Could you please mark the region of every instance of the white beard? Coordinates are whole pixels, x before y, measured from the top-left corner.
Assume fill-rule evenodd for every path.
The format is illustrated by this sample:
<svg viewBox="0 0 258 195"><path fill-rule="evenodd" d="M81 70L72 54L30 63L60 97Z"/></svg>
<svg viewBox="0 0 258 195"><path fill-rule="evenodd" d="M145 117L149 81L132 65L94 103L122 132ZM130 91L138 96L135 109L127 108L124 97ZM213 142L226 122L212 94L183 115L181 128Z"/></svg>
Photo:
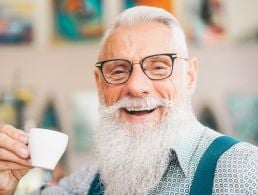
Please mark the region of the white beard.
<svg viewBox="0 0 258 195"><path fill-rule="evenodd" d="M137 104L141 105L145 103L145 107L151 104L159 104L168 108L168 112L165 118L161 122L153 121L148 121L148 123L136 123L120 122L117 109L121 108L121 102L116 103L115 105L107 108L102 104L100 108L101 118L99 126L96 133L95 138L97 152L97 156L99 160L100 171L101 177L105 186L105 194L112 195L132 195L145 194L156 186L159 182L167 168L169 161L170 152L178 134L186 131L193 122L196 121L190 105L190 98L188 98L182 103L172 104L163 100L154 100L151 98L147 97L143 99L126 97L122 104L124 106L131 103L133 105ZM133 136L128 136L129 131L133 131Z"/></svg>

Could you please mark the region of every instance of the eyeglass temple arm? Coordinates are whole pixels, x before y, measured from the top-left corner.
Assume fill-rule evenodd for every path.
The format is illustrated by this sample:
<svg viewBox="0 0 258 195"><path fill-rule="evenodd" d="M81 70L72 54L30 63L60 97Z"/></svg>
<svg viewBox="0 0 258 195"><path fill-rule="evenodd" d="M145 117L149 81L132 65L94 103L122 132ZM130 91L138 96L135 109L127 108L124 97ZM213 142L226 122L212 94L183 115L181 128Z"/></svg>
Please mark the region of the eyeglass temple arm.
<svg viewBox="0 0 258 195"><path fill-rule="evenodd" d="M97 67L101 67L102 64L98 62L94 65Z"/></svg>
<svg viewBox="0 0 258 195"><path fill-rule="evenodd" d="M182 57L178 54L176 54L175 58L177 58L187 61L190 59Z"/></svg>

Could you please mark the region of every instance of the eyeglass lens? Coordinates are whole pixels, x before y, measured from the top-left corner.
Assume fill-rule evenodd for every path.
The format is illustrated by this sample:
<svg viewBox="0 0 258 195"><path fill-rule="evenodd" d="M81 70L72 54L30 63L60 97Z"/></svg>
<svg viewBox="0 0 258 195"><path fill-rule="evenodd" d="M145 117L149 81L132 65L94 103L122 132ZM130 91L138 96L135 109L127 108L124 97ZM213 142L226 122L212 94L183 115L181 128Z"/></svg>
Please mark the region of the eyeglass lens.
<svg viewBox="0 0 258 195"><path fill-rule="evenodd" d="M142 67L143 71L147 76L149 78L153 80L158 80L163 79L169 76L171 73L173 67L173 63L171 57L167 55L154 55L156 56L152 56L144 58L142 62ZM114 60L108 61L104 63L102 69L103 75L105 78L107 82L115 84L123 83L127 81L132 71L132 65L126 60L118 59L120 60Z"/></svg>

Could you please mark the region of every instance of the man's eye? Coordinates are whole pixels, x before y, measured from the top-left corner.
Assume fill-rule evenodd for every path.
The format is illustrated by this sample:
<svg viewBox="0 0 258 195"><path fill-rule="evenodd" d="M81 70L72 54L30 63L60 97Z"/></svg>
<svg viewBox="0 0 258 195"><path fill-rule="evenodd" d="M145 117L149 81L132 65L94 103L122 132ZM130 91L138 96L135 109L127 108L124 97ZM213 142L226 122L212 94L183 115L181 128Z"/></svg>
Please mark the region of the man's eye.
<svg viewBox="0 0 258 195"><path fill-rule="evenodd" d="M113 70L111 74L122 74L126 72L123 70L115 70L114 72Z"/></svg>
<svg viewBox="0 0 258 195"><path fill-rule="evenodd" d="M170 69L169 65L166 64L161 62L154 62L156 63L148 64L150 65L146 67L147 74L154 75L167 75Z"/></svg>
<svg viewBox="0 0 258 195"><path fill-rule="evenodd" d="M163 63L155 63L151 65L150 68L152 70L161 70L168 69L168 66Z"/></svg>
<svg viewBox="0 0 258 195"><path fill-rule="evenodd" d="M114 68L111 72L111 74L120 74L127 73L128 72L125 67L121 66Z"/></svg>
<svg viewBox="0 0 258 195"><path fill-rule="evenodd" d="M155 66L154 69L159 70L166 69L166 67L164 66Z"/></svg>

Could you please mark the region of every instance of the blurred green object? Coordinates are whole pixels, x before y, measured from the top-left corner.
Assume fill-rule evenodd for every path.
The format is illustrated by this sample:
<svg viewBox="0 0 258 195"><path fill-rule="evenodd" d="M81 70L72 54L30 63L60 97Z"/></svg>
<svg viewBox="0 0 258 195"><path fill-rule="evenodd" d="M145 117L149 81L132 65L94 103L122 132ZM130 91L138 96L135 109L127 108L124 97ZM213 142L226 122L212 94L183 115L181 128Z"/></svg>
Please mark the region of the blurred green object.
<svg viewBox="0 0 258 195"><path fill-rule="evenodd" d="M253 144L258 145L258 97L256 96L255 96L234 95L229 97L228 102L229 109L231 116L234 129L238 138L244 141L247 141L253 143Z"/></svg>
<svg viewBox="0 0 258 195"><path fill-rule="evenodd" d="M215 115L214 113L209 106L205 105L207 106L204 106L201 112L200 117L200 122L204 125L208 127L217 131L219 130L219 129L216 118L215 119Z"/></svg>
<svg viewBox="0 0 258 195"><path fill-rule="evenodd" d="M102 0L54 0L55 20L56 29L58 36L66 40L78 41L91 39L100 37L102 33Z"/></svg>
<svg viewBox="0 0 258 195"><path fill-rule="evenodd" d="M124 5L125 10L126 9L136 6L136 0L125 0Z"/></svg>
<svg viewBox="0 0 258 195"><path fill-rule="evenodd" d="M57 26L59 33L61 33L63 36L68 38L69 39L75 39L80 36L76 29L76 25L74 24L72 19L66 14L64 13L61 13L57 14Z"/></svg>
<svg viewBox="0 0 258 195"><path fill-rule="evenodd" d="M39 127L48 129L59 130L61 129L60 124L59 118L56 110L54 105L54 101L53 100L49 100L47 103L40 122L39 125Z"/></svg>

